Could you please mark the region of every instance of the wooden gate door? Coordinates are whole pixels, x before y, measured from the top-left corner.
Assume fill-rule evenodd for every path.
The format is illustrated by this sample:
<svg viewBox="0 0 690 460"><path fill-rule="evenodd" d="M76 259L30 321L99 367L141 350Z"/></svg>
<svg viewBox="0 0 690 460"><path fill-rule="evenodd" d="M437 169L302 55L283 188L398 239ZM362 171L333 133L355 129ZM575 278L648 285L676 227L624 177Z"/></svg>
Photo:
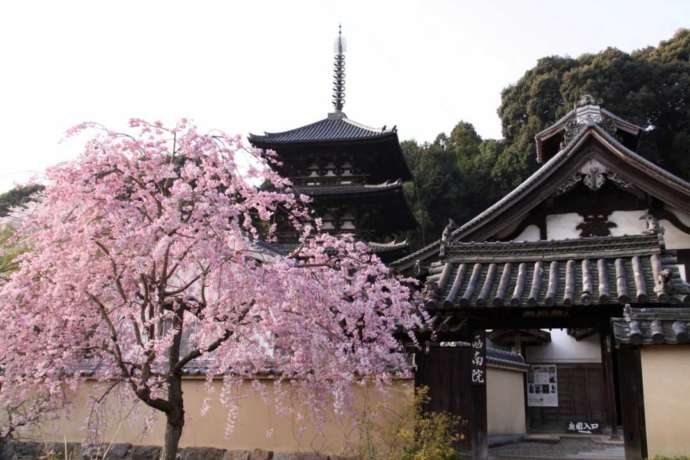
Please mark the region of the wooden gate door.
<svg viewBox="0 0 690 460"><path fill-rule="evenodd" d="M604 397L604 389L602 369L601 364L557 364L558 386L558 407L528 407L528 426L531 431L542 432L564 432L570 422L576 421L597 422L601 427L605 424Z"/></svg>
<svg viewBox="0 0 690 460"><path fill-rule="evenodd" d="M417 370L415 374L415 386L428 386L430 399L427 410L447 412L459 417L461 421L458 431L461 437L458 449L465 452L470 451L471 447L470 416L472 408L472 398L469 380L472 350L469 343L463 342L453 342L448 346L441 346L437 344L430 344L425 352L418 352L416 356Z"/></svg>

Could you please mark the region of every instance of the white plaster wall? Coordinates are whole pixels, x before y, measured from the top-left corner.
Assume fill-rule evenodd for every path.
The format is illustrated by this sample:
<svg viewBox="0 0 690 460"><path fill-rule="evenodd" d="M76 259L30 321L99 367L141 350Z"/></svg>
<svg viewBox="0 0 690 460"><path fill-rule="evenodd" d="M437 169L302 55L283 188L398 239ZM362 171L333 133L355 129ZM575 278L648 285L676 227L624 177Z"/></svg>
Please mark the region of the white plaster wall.
<svg viewBox="0 0 690 460"><path fill-rule="evenodd" d="M525 397L523 372L510 369L497 367L490 364L487 367L487 421L489 434L524 434L526 430Z"/></svg>
<svg viewBox="0 0 690 460"><path fill-rule="evenodd" d="M690 214L686 213L675 208L670 206L666 206L666 209L675 215L681 222L687 226L690 226Z"/></svg>
<svg viewBox="0 0 690 460"><path fill-rule="evenodd" d="M546 227L547 239L552 240L574 239L580 237L580 231L575 227L583 221L583 217L576 213L563 213L561 214L554 214L546 216ZM634 235L640 234L646 230L646 222L643 217L647 212L647 210L637 210L633 211L614 211L608 218L609 221L617 225L609 230L612 236Z"/></svg>
<svg viewBox="0 0 690 460"><path fill-rule="evenodd" d="M531 364L535 363L600 363L601 359L600 336L596 334L579 341L567 334L566 329L551 329L551 342L543 345L526 346L526 361Z"/></svg>
<svg viewBox="0 0 690 460"><path fill-rule="evenodd" d="M563 214L559 214L547 215L546 220L546 232L548 240L553 240L574 239L580 237L580 232L575 227L584 220L578 213L565 213Z"/></svg>
<svg viewBox="0 0 690 460"><path fill-rule="evenodd" d="M659 345L641 347L641 360L646 431L649 458L660 456L679 458L690 453L690 440L688 422L688 414L690 414L690 378L690 345Z"/></svg>
<svg viewBox="0 0 690 460"><path fill-rule="evenodd" d="M646 219L643 217L649 212L646 210L637 210L633 211L613 211L607 220L618 225L610 229L611 235L615 236L634 235L641 234L647 229Z"/></svg>
<svg viewBox="0 0 690 460"><path fill-rule="evenodd" d="M676 227L668 220L663 219L658 222L664 231L663 236L665 245L667 249L690 249L690 235L689 235Z"/></svg>
<svg viewBox="0 0 690 460"><path fill-rule="evenodd" d="M529 225L512 241L540 241L540 231L538 226L534 225Z"/></svg>

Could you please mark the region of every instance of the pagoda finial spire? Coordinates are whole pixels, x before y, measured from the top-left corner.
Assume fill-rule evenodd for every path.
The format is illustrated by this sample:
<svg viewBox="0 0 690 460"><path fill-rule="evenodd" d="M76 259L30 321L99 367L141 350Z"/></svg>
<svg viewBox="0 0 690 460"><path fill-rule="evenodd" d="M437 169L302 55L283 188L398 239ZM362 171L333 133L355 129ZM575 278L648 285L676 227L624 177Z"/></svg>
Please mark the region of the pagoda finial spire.
<svg viewBox="0 0 690 460"><path fill-rule="evenodd" d="M332 102L336 113L341 113L345 102L345 51L346 47L345 40L342 35L342 28L339 24L338 36L335 43L335 48L334 69Z"/></svg>

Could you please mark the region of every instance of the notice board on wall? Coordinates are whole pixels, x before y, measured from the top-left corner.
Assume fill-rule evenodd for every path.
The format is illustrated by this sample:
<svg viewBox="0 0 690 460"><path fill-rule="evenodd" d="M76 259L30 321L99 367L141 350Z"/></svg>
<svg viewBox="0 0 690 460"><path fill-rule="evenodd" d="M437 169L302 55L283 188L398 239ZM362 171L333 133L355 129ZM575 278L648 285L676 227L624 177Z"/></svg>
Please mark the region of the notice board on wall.
<svg viewBox="0 0 690 460"><path fill-rule="evenodd" d="M528 373L527 384L527 404L531 407L558 407L558 392L557 365L532 365Z"/></svg>

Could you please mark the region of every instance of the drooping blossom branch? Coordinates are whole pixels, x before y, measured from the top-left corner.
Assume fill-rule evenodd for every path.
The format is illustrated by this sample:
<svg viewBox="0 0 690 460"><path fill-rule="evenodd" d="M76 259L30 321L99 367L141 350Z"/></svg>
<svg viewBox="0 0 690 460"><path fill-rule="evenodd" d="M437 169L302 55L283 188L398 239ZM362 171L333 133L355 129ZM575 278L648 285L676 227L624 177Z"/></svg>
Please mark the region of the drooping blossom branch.
<svg viewBox="0 0 690 460"><path fill-rule="evenodd" d="M134 397L165 413L168 425L163 458L172 458L184 423L181 378L189 366L202 367L209 379L222 376L228 388L241 379L268 374L295 382L307 394L314 395L313 406L323 408L325 401L341 412L352 402L352 382L366 378L381 382L410 371L410 365L399 338L401 331L414 340L413 331L426 319L408 282L397 279L361 241L320 234L308 208L308 198L294 194L290 182L273 172L274 155L245 147L239 137L221 133L203 134L185 120L173 128L132 119L133 134L118 133L90 123L71 131L97 130L78 160L50 168L43 199L13 236L30 250L16 257L17 269L0 291L0 311L5 319L0 326L1 399L13 386L33 385L55 394L66 384L76 386L86 378L126 383ZM283 256L263 243L276 233L276 215L299 236L299 243L289 256Z"/></svg>

